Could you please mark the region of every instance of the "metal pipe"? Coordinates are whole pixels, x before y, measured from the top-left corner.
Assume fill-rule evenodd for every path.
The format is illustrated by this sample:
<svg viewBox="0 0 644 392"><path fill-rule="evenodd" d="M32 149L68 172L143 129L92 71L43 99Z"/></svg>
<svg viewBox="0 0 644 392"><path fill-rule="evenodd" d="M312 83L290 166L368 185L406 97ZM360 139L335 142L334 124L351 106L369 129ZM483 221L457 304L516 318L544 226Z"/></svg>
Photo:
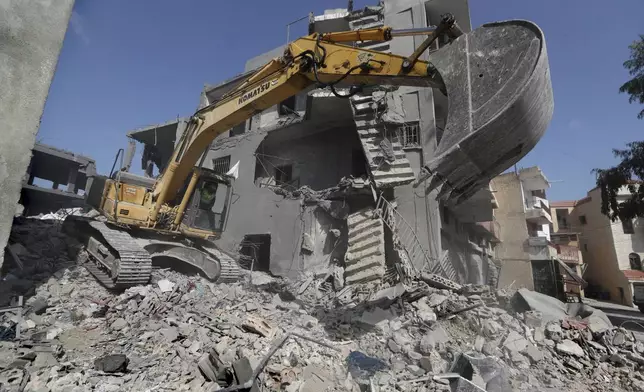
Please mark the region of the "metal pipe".
<svg viewBox="0 0 644 392"><path fill-rule="evenodd" d="M290 41L290 27L291 25L301 21L309 18L309 15L308 15L301 18L291 22L286 25L287 27L287 38L286 43L287 45Z"/></svg>
<svg viewBox="0 0 644 392"><path fill-rule="evenodd" d="M435 26L431 26L429 27L419 28L407 29L391 30L391 36L394 37L412 36L421 35L432 35L436 31L437 27Z"/></svg>
<svg viewBox="0 0 644 392"><path fill-rule="evenodd" d="M195 169L194 173L184 194L173 223L174 223L174 227L178 227L183 217L184 212L191 197L196 187L199 178L200 172L198 169Z"/></svg>

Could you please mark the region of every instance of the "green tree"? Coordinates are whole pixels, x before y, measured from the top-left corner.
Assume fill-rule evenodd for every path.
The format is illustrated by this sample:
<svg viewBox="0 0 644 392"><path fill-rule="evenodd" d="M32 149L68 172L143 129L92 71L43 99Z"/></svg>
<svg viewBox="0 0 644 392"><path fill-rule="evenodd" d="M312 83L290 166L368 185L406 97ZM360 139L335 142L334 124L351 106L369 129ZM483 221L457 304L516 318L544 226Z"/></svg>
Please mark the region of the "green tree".
<svg viewBox="0 0 644 392"><path fill-rule="evenodd" d="M638 186L644 179L644 141L628 143L626 149L613 149L613 155L622 161L617 165L608 169L594 169L593 171L597 176L596 182L601 191L602 202L601 207L601 212L609 217L612 221L632 219L636 217L644 217L644 186ZM619 92L629 94L629 103L638 102L644 105L644 35L640 35L638 40L629 45L630 53L630 58L623 64L633 78L625 83L619 88ZM621 202L617 200L617 193L622 187L626 187L632 195ZM644 109L638 113L638 118L644 118Z"/></svg>
<svg viewBox="0 0 644 392"><path fill-rule="evenodd" d="M639 40L634 41L629 47L630 51L630 58L623 63L624 67L629 70L629 74L634 77L622 85L619 89L620 93L625 93L629 94L629 103L638 102L644 105L644 35L640 35ZM637 114L640 119L644 118L644 108Z"/></svg>
<svg viewBox="0 0 644 392"><path fill-rule="evenodd" d="M606 215L613 221L620 219L624 220L639 217L644 217L644 186L639 186L639 184L644 178L644 142L629 142L626 149L613 149L613 155L621 160L619 164L608 169L594 169L593 171L597 176L597 185L600 189L602 201L601 206L601 212ZM620 202L617 198L618 191L623 187L627 187L631 194L630 197Z"/></svg>

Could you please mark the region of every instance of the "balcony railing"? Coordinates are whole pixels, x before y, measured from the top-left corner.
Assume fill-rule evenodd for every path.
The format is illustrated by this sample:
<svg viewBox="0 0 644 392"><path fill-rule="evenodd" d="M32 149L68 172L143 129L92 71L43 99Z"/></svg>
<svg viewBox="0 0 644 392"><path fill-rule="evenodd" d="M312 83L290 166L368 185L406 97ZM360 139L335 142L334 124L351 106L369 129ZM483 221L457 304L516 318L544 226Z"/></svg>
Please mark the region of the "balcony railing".
<svg viewBox="0 0 644 392"><path fill-rule="evenodd" d="M541 197L535 196L530 196L526 198L526 204L527 208L542 208L548 210L550 209L549 201L546 199Z"/></svg>
<svg viewBox="0 0 644 392"><path fill-rule="evenodd" d="M548 224L552 223L551 215L544 209L531 207L526 209L526 219L533 221L539 224Z"/></svg>
<svg viewBox="0 0 644 392"><path fill-rule="evenodd" d="M548 239L545 237L540 237L534 236L536 237L529 237L528 240L528 244L531 246L547 246L548 244Z"/></svg>
<svg viewBox="0 0 644 392"><path fill-rule="evenodd" d="M557 249L548 242L547 238L543 237L532 237L528 239L528 251L531 260L549 260L553 257L557 256Z"/></svg>
<svg viewBox="0 0 644 392"><path fill-rule="evenodd" d="M579 263L580 261L579 248L575 246L565 245L556 245L557 251L558 256L562 261L569 262Z"/></svg>

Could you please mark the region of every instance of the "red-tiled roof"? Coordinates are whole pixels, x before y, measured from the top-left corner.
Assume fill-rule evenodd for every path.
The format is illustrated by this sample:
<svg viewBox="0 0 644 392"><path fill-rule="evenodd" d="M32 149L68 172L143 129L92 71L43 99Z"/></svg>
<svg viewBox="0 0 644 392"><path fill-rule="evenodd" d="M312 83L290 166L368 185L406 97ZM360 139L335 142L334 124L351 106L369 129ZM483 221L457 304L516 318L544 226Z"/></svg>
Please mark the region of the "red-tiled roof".
<svg viewBox="0 0 644 392"><path fill-rule="evenodd" d="M562 201L550 202L550 206L553 207L574 207L576 204L576 200L564 200L566 201Z"/></svg>
<svg viewBox="0 0 644 392"><path fill-rule="evenodd" d="M575 205L577 205L576 206L590 201L593 199L589 196L586 197L581 199L577 201Z"/></svg>
<svg viewBox="0 0 644 392"><path fill-rule="evenodd" d="M636 270L622 270L623 273L628 280L644 280L644 271Z"/></svg>

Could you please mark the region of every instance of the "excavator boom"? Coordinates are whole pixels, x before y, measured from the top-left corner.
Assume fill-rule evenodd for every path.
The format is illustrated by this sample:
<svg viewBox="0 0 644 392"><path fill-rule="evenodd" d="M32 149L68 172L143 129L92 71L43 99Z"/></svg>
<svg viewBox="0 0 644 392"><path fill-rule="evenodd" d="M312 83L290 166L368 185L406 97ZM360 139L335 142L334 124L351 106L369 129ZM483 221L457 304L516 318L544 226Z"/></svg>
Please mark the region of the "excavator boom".
<svg viewBox="0 0 644 392"><path fill-rule="evenodd" d="M257 113L274 105L314 84L330 87L338 96L335 85L363 86L370 85L418 86L435 88L447 94L447 121L434 158L424 168L426 177L430 177L428 190L440 188L440 197L458 201L468 197L495 176L509 167L531 150L546 130L553 114L553 100L544 35L537 25L527 21L511 21L486 24L465 35L453 21L448 19L436 28L395 31L387 27L368 30L312 35L295 40L287 48L283 57L273 60L257 71L238 87L220 100L196 113L177 147L167 168L154 188L155 205L150 214L150 224L155 225L161 206L174 197L207 147L217 136ZM429 53L428 60L419 60L420 54L418 50L409 57L367 50L338 43L362 40L385 40L404 35L428 35L423 47L429 47L441 34L450 37L452 41ZM182 203L187 203L188 194Z"/></svg>

